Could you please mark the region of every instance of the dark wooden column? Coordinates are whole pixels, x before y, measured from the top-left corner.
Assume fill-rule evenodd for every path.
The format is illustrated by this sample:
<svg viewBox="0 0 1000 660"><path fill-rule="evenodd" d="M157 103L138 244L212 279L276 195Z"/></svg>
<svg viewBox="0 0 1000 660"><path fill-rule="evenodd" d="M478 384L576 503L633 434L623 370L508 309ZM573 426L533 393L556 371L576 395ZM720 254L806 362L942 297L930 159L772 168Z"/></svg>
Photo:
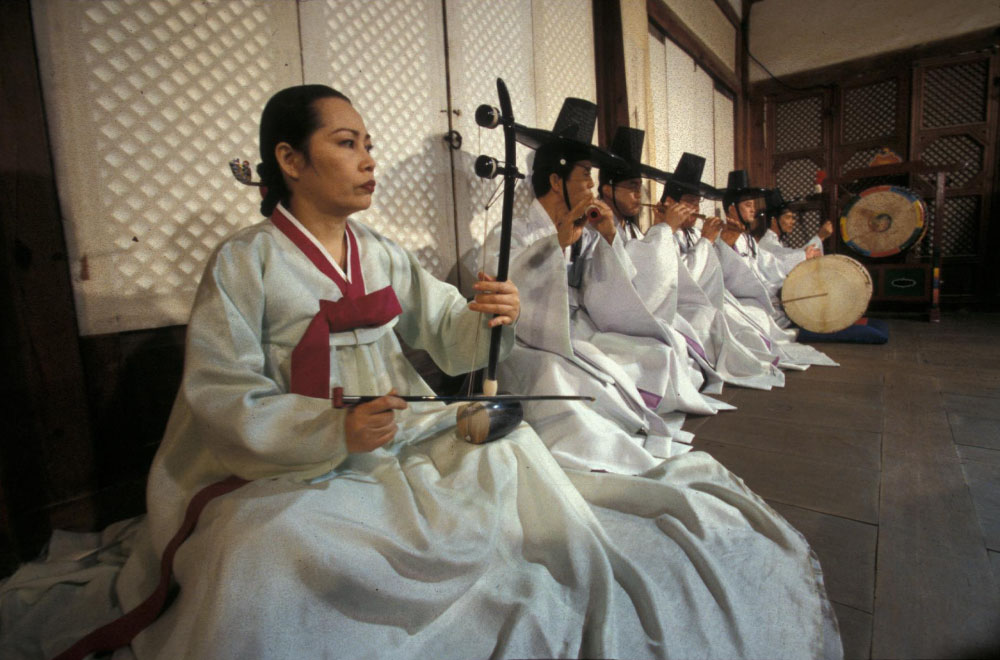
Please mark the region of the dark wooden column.
<svg viewBox="0 0 1000 660"><path fill-rule="evenodd" d="M598 142L600 146L607 147L613 137L614 130L619 126L629 126L629 115L620 0L593 0L593 20L595 39L596 77L598 116Z"/></svg>
<svg viewBox="0 0 1000 660"><path fill-rule="evenodd" d="M0 441L0 499L6 508L3 524L8 548L24 559L33 556L50 534L49 507L92 489L94 481L88 413L77 326L64 237L54 180L32 26L29 0L5 1L0 30L0 91L0 261L2 325L2 396L7 408Z"/></svg>

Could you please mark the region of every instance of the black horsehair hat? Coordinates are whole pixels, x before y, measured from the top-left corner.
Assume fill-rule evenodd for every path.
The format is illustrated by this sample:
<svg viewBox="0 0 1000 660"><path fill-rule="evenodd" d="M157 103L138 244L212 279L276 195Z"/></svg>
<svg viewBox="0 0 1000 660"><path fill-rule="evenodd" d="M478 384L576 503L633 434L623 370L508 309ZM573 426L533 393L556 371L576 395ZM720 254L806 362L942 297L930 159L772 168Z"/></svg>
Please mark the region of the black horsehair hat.
<svg viewBox="0 0 1000 660"><path fill-rule="evenodd" d="M569 156L574 160L589 160L598 167L624 168L627 164L623 159L592 144L591 141L597 119L597 106L589 101L571 97L565 99L552 131L515 125L515 135L518 142L532 149L552 151Z"/></svg>
<svg viewBox="0 0 1000 660"><path fill-rule="evenodd" d="M656 180L664 183L672 179L672 174L645 164L641 162L644 139L645 134L643 130L620 125L615 132L610 149L613 154L620 157L625 164L621 167L602 167L602 178L610 182L618 182L638 178L644 178Z"/></svg>
<svg viewBox="0 0 1000 660"><path fill-rule="evenodd" d="M749 185L749 177L746 170L732 170L728 175L727 186L723 192L723 202L725 207L744 198L751 197L755 198L765 196L768 189L757 187L753 187Z"/></svg>
<svg viewBox="0 0 1000 660"><path fill-rule="evenodd" d="M768 218L774 217L778 217L788 210L790 210L790 203L784 200L781 190L777 188L767 191L766 198L766 212Z"/></svg>
<svg viewBox="0 0 1000 660"><path fill-rule="evenodd" d="M701 181L706 162L706 158L684 151L680 159L669 183L664 192L665 195L673 190L677 189L684 193L693 194L711 200L719 200L722 196L722 191L708 184Z"/></svg>

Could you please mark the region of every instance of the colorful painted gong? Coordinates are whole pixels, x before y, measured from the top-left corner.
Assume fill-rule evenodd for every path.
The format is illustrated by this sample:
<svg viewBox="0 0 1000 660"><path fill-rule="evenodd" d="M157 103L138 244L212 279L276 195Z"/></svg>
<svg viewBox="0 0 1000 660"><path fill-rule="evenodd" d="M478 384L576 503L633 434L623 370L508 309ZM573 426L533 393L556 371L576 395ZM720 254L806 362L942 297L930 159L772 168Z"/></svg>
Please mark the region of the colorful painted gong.
<svg viewBox="0 0 1000 660"><path fill-rule="evenodd" d="M927 230L926 209L923 200L914 192L905 188L885 185L866 189L846 206L840 219L840 228L843 241L852 249L860 254L875 258L889 256L904 251L921 239Z"/></svg>

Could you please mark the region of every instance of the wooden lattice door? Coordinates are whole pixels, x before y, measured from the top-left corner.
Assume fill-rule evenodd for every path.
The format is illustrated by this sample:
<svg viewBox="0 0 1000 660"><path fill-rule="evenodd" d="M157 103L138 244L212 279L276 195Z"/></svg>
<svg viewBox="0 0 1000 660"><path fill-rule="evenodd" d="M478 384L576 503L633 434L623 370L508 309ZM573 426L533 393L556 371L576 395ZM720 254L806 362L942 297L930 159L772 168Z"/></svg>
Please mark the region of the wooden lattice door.
<svg viewBox="0 0 1000 660"><path fill-rule="evenodd" d="M913 70L912 116L910 142L912 158L931 166L965 164L947 177L940 247L944 261L942 293L954 300L976 300L980 298L985 274L990 199L996 172L997 55L989 52L979 52L955 57L939 58L917 62ZM913 177L911 184L928 197L933 191L933 176ZM930 254L926 240L917 249L922 255ZM929 208L932 228L936 221L933 208Z"/></svg>

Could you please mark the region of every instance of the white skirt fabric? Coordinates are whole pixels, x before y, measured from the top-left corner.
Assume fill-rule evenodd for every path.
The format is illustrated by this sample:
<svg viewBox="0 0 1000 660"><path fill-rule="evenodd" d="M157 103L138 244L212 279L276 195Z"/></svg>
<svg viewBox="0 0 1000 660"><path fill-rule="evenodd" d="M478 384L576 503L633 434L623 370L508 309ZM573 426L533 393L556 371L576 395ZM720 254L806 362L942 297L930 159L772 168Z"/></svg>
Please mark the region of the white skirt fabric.
<svg viewBox="0 0 1000 660"><path fill-rule="evenodd" d="M260 479L212 502L177 555L174 568L181 592L164 615L132 643L137 658L470 657L790 658L839 657L841 647L818 565L803 537L710 456L698 451L678 456L640 477L561 470L531 430L524 428L494 443L477 447L456 441L450 430L402 449L353 456L335 474L309 485L281 479ZM137 594L149 589L152 575L125 577Z"/></svg>

